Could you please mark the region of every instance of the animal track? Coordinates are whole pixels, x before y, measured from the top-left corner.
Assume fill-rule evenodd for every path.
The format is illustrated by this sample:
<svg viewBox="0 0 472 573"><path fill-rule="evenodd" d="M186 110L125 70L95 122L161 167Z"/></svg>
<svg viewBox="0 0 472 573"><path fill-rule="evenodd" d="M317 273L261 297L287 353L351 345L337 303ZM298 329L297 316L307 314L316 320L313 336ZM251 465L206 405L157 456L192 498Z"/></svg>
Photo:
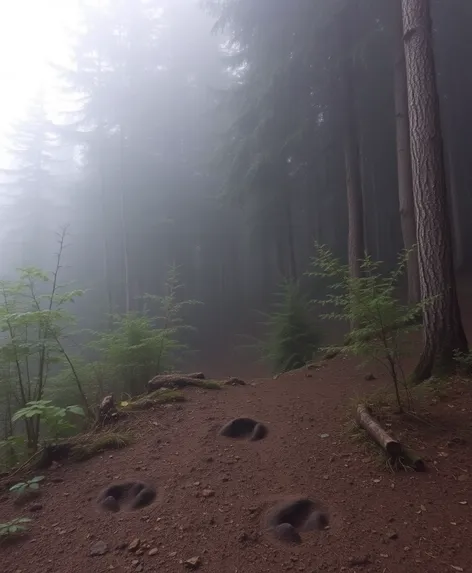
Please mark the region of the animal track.
<svg viewBox="0 0 472 573"><path fill-rule="evenodd" d="M139 481L130 480L119 483L112 484L101 492L97 499L97 504L102 508L109 511L117 512L121 509L139 509L151 504L155 500L156 494L156 489L150 485Z"/></svg>
<svg viewBox="0 0 472 573"><path fill-rule="evenodd" d="M267 517L267 525L277 539L285 542L294 543L301 543L300 533L317 530L323 530L329 525L329 519L327 513L323 510L319 504L307 498L300 498L282 502L270 511Z"/></svg>
<svg viewBox="0 0 472 573"><path fill-rule="evenodd" d="M232 438L247 438L251 441L257 441L266 437L268 430L265 425L250 418L243 417L241 418L236 418L226 424L221 428L220 435Z"/></svg>

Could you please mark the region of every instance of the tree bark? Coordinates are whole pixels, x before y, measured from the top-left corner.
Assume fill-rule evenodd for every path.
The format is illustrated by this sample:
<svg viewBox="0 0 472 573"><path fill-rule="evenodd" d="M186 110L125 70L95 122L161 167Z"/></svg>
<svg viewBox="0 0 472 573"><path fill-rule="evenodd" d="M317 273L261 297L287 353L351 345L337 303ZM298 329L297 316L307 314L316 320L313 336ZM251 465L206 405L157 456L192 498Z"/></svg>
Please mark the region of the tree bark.
<svg viewBox="0 0 472 573"><path fill-rule="evenodd" d="M361 181L359 146L355 102L354 98L353 63L349 55L344 66L344 103L345 125L344 144L346 179L346 185L348 209L348 244L349 266L352 277L361 277L361 263L365 253L362 186Z"/></svg>
<svg viewBox="0 0 472 573"><path fill-rule="evenodd" d="M445 373L455 369L454 350L466 352L468 348L459 308L453 262L452 236L449 217L441 130L432 38L432 25L428 0L402 0L402 7L407 77L414 201L417 221L416 229L417 233L421 296L425 304L423 312L424 338L424 348L413 377L420 382L436 372Z"/></svg>
<svg viewBox="0 0 472 573"><path fill-rule="evenodd" d="M420 288L418 258L417 249L413 247L417 244L413 191L412 170L411 163L408 106L407 80L403 39L403 24L400 4L396 3L395 8L395 31L394 95L396 122L396 145L399 201L401 226L404 248L411 252L407 262L408 294L408 301L413 304L420 302Z"/></svg>
<svg viewBox="0 0 472 573"><path fill-rule="evenodd" d="M447 162L446 160L448 174L449 192L453 235L454 255L455 269L461 269L464 262L464 251L462 237L463 237L458 194L457 166L454 160L452 149L452 143L453 139L451 137L448 148L446 144L447 152Z"/></svg>
<svg viewBox="0 0 472 573"><path fill-rule="evenodd" d="M356 417L357 423L375 440L378 445L382 447L391 458L397 458L401 455L402 449L400 442L393 439L380 425L372 416L368 409L363 403L357 406Z"/></svg>

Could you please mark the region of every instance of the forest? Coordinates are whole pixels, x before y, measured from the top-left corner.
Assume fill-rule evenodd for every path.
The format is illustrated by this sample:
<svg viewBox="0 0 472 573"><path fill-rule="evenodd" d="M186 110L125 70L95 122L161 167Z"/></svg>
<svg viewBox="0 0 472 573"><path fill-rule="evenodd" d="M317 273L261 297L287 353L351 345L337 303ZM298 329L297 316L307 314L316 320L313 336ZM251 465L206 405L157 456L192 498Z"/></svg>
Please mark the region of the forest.
<svg viewBox="0 0 472 573"><path fill-rule="evenodd" d="M148 379L183 367L235 361L235 351L259 351L276 373L308 362L318 348L340 342L348 331L358 332L357 345L366 346L366 318L350 308L358 284L366 293L381 280L390 297L385 304L394 329L401 304L403 325L420 321L424 345L413 375L417 382L456 368L458 355L469 357L455 281L471 272L469 216L472 212L471 119L472 71L465 65L472 4L462 0L86 0L80 3L80 20L70 39L70 64L51 63L59 83L62 109L53 108L44 91L33 94L27 114L13 125L8 137L8 163L1 172L0 437L10 460L14 449L37 450L43 429L50 436L74 431L65 416L93 418L97 403L112 391L125 400L144 393ZM337 275L350 290L346 299L324 299L343 308L338 327L323 322L311 303L327 293L318 278Z"/></svg>

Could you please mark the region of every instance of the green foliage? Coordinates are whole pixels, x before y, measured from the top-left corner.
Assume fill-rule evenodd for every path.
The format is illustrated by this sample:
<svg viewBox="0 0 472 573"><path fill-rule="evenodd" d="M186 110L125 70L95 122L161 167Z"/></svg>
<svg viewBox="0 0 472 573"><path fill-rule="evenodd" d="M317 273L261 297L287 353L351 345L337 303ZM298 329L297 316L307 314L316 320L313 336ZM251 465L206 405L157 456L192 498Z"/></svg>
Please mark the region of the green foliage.
<svg viewBox="0 0 472 573"><path fill-rule="evenodd" d="M21 534L25 532L27 528L27 524L31 523L32 520L29 518L15 518L8 522L4 523L0 523L0 538L5 538L10 537Z"/></svg>
<svg viewBox="0 0 472 573"><path fill-rule="evenodd" d="M123 381L125 392L133 396L140 395L145 391L148 380L161 372L171 370L189 347L181 341L183 333L194 330L191 326L185 324L182 315L185 308L191 305L200 304L196 301L188 300L180 301L178 295L181 288L176 267L171 267L166 282L166 294L161 297L150 295L144 296L147 306L156 306L156 316L151 316L149 308L144 314L136 312L114 316L112 331L97 334L97 338L90 346L99 351L106 375L110 379Z"/></svg>
<svg viewBox="0 0 472 573"><path fill-rule="evenodd" d="M287 281L281 287L277 295L279 300L275 304L272 312L266 315L267 319L264 323L268 330L268 338L261 343L262 354L272 365L275 372L283 372L303 366L312 359L319 346L321 338L320 333L311 319L310 303L301 292L299 284L295 282Z"/></svg>
<svg viewBox="0 0 472 573"><path fill-rule="evenodd" d="M85 417L85 412L80 406L74 405L68 406L64 408L54 406L50 400L41 400L37 401L28 402L25 407L17 411L12 418L13 423L22 420L28 420L36 417L45 424L48 430L49 438L55 441L60 437L63 437L69 431L74 429L74 425L69 422L67 418L70 414L81 417Z"/></svg>
<svg viewBox="0 0 472 573"><path fill-rule="evenodd" d="M70 369L74 372L73 366L63 344L68 329L74 322L73 316L65 309L83 292L79 290L69 290L59 283L59 275L66 230L59 235L59 246L55 270L48 274L36 268L31 267L20 269L17 281L0 281L0 385L7 402L6 409L9 414L19 407L21 411L36 402L36 409L30 410L30 414L23 413L24 428L29 449L35 451L38 444L40 428L37 408L42 408L41 404L50 379L51 372L60 368ZM88 408L79 379L75 376L75 382L85 406Z"/></svg>
<svg viewBox="0 0 472 573"><path fill-rule="evenodd" d="M13 435L15 436L10 436L0 442L0 467L9 470L16 464L18 460L26 457L27 453L27 445L25 437L22 435Z"/></svg>
<svg viewBox="0 0 472 573"><path fill-rule="evenodd" d="M463 352L455 351L454 356L455 361L457 362L461 370L469 376L472 372L472 352L463 353Z"/></svg>
<svg viewBox="0 0 472 573"><path fill-rule="evenodd" d="M401 343L406 333L418 327L418 318L422 308L420 304L411 306L403 305L396 296L399 280L405 271L409 252L401 253L396 269L384 276L380 271L381 262L376 262L366 255L361 264L362 277L351 277L347 266L340 263L325 246L317 245L317 253L312 263L309 275L329 280L328 294L325 300L315 302L331 307L331 311L322 315L324 319L346 321L352 325L347 344L340 348L328 348L328 352L335 351L349 353L362 357L369 361L373 360L385 367L391 378L394 385L398 406L402 410L402 400L400 394L400 383L407 391L407 384L401 364L401 358L404 352L404 348Z"/></svg>
<svg viewBox="0 0 472 573"><path fill-rule="evenodd" d="M20 495L30 490L34 491L39 489L40 482L44 480L44 476L36 476L30 480L24 482L20 482L10 487L9 491L14 493Z"/></svg>

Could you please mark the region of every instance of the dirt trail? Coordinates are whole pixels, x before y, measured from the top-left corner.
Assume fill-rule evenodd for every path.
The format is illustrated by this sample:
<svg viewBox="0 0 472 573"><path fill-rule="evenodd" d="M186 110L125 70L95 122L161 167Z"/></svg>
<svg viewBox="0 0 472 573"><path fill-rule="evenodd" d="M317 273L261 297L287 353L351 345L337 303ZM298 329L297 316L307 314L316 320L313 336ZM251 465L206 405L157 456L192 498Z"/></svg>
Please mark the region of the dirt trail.
<svg viewBox="0 0 472 573"><path fill-rule="evenodd" d="M207 573L260 573L280 571L317 571L423 572L468 571L472 560L470 544L472 500L469 496L472 457L469 445L451 447L443 457L437 453L455 432L446 432L431 439L431 472L390 474L360 448L346 438L343 425L347 400L363 390L363 375L347 360L337 360L306 377L303 371L272 380L256 380L250 385L217 391L188 390L189 402L138 415L131 424L138 438L135 444L119 452L108 453L82 464L68 465L48 472L40 502L44 508L34 514L30 538L16 545L0 548L1 568L5 573L124 572L185 572L184 560L200 557L199 571ZM277 500L300 494L325 503L330 513L330 529L303 534L301 546L279 544L264 529L264 514ZM153 482L158 487L158 499L152 506L135 512L104 513L94 504L99 491L112 481L130 478ZM247 415L268 424L269 436L258 442L228 440L218 435L218 428L232 417ZM6 520L20 513L8 499L0 503L0 516ZM102 556L90 557L90 549L98 540L107 544L109 550ZM126 547L136 537L142 547L135 554ZM463 394L452 400L452 408L460 409Z"/></svg>

